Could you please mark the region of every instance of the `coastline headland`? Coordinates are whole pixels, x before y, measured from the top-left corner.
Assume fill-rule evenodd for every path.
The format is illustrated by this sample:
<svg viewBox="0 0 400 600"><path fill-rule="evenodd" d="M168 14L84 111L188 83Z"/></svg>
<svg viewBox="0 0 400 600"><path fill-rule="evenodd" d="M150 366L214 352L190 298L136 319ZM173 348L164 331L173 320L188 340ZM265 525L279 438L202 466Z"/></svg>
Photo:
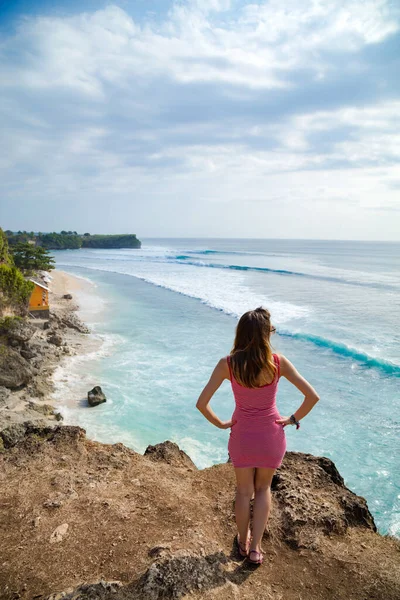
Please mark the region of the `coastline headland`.
<svg viewBox="0 0 400 600"><path fill-rule="evenodd" d="M85 598L111 600L178 598L285 600L366 600L397 600L400 596L400 539L379 534L365 500L348 489L331 459L289 451L273 482L273 512L262 542L266 560L260 569L239 560L235 547L234 474L230 464L220 464L199 471L188 455L169 440L147 448L143 456L120 443L104 444L88 439L81 427L63 425L51 399L54 388L52 373L67 356L94 351L98 342L78 317L74 294L81 280L55 270L50 301L50 321L23 324L7 336L8 350L18 366L9 373L2 362L3 385L0 389L0 566L0 598L5 599L77 600Z"/></svg>

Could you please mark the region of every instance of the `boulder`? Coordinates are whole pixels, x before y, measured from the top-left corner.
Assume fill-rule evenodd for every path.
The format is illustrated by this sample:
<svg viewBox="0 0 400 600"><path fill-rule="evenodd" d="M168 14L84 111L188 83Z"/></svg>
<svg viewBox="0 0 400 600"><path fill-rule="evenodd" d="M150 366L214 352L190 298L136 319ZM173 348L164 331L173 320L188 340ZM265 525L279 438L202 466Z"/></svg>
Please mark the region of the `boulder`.
<svg viewBox="0 0 400 600"><path fill-rule="evenodd" d="M15 389L27 384L32 379L32 372L26 360L17 352L5 346L0 346L0 385L10 389Z"/></svg>
<svg viewBox="0 0 400 600"><path fill-rule="evenodd" d="M196 466L188 455L182 450L181 450L177 444L167 440L167 441L154 445L155 446L149 445L146 449L144 455L155 461L162 461L175 466L188 468L192 470L197 470Z"/></svg>
<svg viewBox="0 0 400 600"><path fill-rule="evenodd" d="M146 600L177 599L195 592L203 593L211 589L219 587L226 583L227 577L223 565L228 561L222 551L211 555L199 556L189 553L185 555L178 555L162 560L154 562L147 570L137 583L134 597L142 598Z"/></svg>
<svg viewBox="0 0 400 600"><path fill-rule="evenodd" d="M26 431L26 426L21 423L16 423L7 427L0 432L0 436L2 439L5 448L9 448L14 446L24 438Z"/></svg>
<svg viewBox="0 0 400 600"><path fill-rule="evenodd" d="M67 293L69 294L64 294L63 297L63 299L72 300L72 298L73 298L71 294Z"/></svg>
<svg viewBox="0 0 400 600"><path fill-rule="evenodd" d="M106 397L102 391L101 387L96 385L93 389L88 392L87 397L89 406L93 407L105 402L106 402Z"/></svg>
<svg viewBox="0 0 400 600"><path fill-rule="evenodd" d="M37 329L22 319L20 318L10 318L8 319L4 319L0 327L0 335L6 336L9 341L14 340L17 342L26 342L31 339Z"/></svg>
<svg viewBox="0 0 400 600"><path fill-rule="evenodd" d="M374 520L369 510L365 499L355 494L345 486L343 479L333 462L328 457L316 457L312 455L298 452L287 452L281 466L274 475L271 487L273 491L276 510L274 517L270 520L269 530L273 537L282 539L292 548L318 549L320 537L345 533L349 527L358 527L376 531Z"/></svg>
<svg viewBox="0 0 400 600"><path fill-rule="evenodd" d="M30 349L22 349L20 352L21 356L27 360L31 360L31 359L36 357L36 353L34 352Z"/></svg>
<svg viewBox="0 0 400 600"><path fill-rule="evenodd" d="M58 347L62 346L63 340L61 336L57 334L53 334L48 337L48 342Z"/></svg>

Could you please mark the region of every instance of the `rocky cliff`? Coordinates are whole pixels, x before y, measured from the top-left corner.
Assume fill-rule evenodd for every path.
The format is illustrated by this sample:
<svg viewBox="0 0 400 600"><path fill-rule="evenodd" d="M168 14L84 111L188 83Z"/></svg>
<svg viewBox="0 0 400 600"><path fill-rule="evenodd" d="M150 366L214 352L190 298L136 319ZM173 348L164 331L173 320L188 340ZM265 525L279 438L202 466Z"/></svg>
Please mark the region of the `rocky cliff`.
<svg viewBox="0 0 400 600"><path fill-rule="evenodd" d="M112 600L177 598L287 600L367 599L398 600L400 596L400 540L378 534L365 500L349 491L330 459L288 452L273 482L273 509L270 523L263 540L264 565L255 567L240 559L235 552L234 475L231 464L223 464L199 471L188 456L170 441L149 448L143 456L120 444L106 445L86 439L84 430L78 427L62 426L43 428L27 424L19 432L19 436L3 439L5 449L0 455L0 566L0 598L5 599L95 599Z"/></svg>

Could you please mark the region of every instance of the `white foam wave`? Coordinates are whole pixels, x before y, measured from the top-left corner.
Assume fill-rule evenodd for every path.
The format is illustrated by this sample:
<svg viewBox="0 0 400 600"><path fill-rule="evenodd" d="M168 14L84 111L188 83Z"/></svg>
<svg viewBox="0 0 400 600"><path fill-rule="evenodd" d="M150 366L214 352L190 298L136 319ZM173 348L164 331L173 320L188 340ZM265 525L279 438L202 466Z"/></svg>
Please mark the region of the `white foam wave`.
<svg viewBox="0 0 400 600"><path fill-rule="evenodd" d="M247 311L261 305L266 307L271 311L275 324L282 324L295 319L307 317L311 311L310 307L301 306L287 302L273 300L266 294L256 294L246 283L246 274L212 269L205 270L199 278L196 267L188 265L171 264L165 263L161 265L152 263L143 263L137 262L111 266L100 261L95 265L85 265L86 268L132 276L155 285L199 300L211 307L237 317Z"/></svg>

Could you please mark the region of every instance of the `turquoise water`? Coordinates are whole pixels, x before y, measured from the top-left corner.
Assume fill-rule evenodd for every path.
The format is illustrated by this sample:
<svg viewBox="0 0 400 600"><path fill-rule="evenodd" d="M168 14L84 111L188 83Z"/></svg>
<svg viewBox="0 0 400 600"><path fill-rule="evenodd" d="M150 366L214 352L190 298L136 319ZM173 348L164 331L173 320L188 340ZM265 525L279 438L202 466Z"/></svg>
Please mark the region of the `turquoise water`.
<svg viewBox="0 0 400 600"><path fill-rule="evenodd" d="M196 400L217 361L230 351L238 315L261 304L269 308L277 331L273 341L276 350L286 355L317 390L322 400L302 422L300 430L286 429L288 449L326 456L334 460L348 487L365 498L381 532L400 536L399 431L400 338L398 325L400 314L400 244L382 243L275 240L144 240L141 250L84 250L55 252L57 267L92 281L97 286L80 296L84 317L105 341L99 351L83 358L72 358L60 373L57 397L67 422L83 425L90 437L107 442L121 441L142 453L148 445L169 439L179 444L201 468L227 459L228 432L214 428L195 408ZM282 416L295 412L302 400L300 393L283 378L279 386L278 407ZM225 382L212 400L212 407L222 419L229 419L234 408L229 382ZM86 408L84 398L89 387L100 383L110 401L94 409Z"/></svg>

